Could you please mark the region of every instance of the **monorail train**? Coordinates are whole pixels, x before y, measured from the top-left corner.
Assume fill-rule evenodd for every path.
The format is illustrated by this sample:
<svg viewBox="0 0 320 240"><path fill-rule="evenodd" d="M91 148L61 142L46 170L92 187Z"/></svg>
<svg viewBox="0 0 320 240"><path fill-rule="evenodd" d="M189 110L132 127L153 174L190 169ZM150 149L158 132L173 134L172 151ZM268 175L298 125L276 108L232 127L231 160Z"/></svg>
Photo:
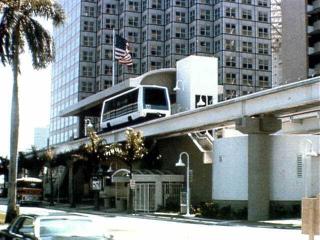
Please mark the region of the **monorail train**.
<svg viewBox="0 0 320 240"><path fill-rule="evenodd" d="M161 117L169 116L171 113L170 104L170 100L167 87L152 85L142 85L117 95L104 101L101 113L100 126L103 130L117 125L138 120L146 120Z"/></svg>

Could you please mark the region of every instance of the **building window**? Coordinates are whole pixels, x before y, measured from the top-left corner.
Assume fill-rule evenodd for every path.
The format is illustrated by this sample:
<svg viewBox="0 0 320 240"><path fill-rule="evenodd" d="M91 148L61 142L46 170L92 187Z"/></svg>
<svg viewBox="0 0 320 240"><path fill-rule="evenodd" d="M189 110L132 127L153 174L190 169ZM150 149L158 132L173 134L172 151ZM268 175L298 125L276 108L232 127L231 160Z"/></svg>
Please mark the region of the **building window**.
<svg viewBox="0 0 320 240"><path fill-rule="evenodd" d="M268 1L266 0L258 0L258 6L260 6L267 7L268 5Z"/></svg>
<svg viewBox="0 0 320 240"><path fill-rule="evenodd" d="M110 49L106 49L104 54L104 58L108 60L112 60L112 52L114 52Z"/></svg>
<svg viewBox="0 0 320 240"><path fill-rule="evenodd" d="M151 67L150 65L150 70L154 70L159 69L162 67L161 62L155 61L151 61L151 65L150 63Z"/></svg>
<svg viewBox="0 0 320 240"><path fill-rule="evenodd" d="M85 6L84 9L84 16L90 17L94 17L94 7Z"/></svg>
<svg viewBox="0 0 320 240"><path fill-rule="evenodd" d="M244 58L246 57L242 58L242 67L248 69L252 69L253 67L253 59L251 58Z"/></svg>
<svg viewBox="0 0 320 240"><path fill-rule="evenodd" d="M253 51L253 46L252 42L242 42L242 51L248 53L252 53Z"/></svg>
<svg viewBox="0 0 320 240"><path fill-rule="evenodd" d="M236 8L232 8L228 7L226 9L226 17L235 18L236 16Z"/></svg>
<svg viewBox="0 0 320 240"><path fill-rule="evenodd" d="M214 20L218 20L220 17L220 8L216 8L215 10L214 8Z"/></svg>
<svg viewBox="0 0 320 240"><path fill-rule="evenodd" d="M108 34L106 34L105 37L105 43L108 44L112 44L113 40L113 39L112 35Z"/></svg>
<svg viewBox="0 0 320 240"><path fill-rule="evenodd" d="M226 33L231 34L236 34L236 25L234 24L226 23L225 25L225 29Z"/></svg>
<svg viewBox="0 0 320 240"><path fill-rule="evenodd" d="M139 10L139 6L138 2L133 1L129 1L128 4L128 10L131 11L138 11Z"/></svg>
<svg viewBox="0 0 320 240"><path fill-rule="evenodd" d="M176 54L180 54L182 55L186 54L186 48L185 44L179 43L178 42L175 46L175 52Z"/></svg>
<svg viewBox="0 0 320 240"><path fill-rule="evenodd" d="M82 51L82 60L85 61L93 61L93 52L91 51L84 51L86 50Z"/></svg>
<svg viewBox="0 0 320 240"><path fill-rule="evenodd" d="M90 32L94 31L94 22L90 21L84 21L83 28L84 31L90 31Z"/></svg>
<svg viewBox="0 0 320 240"><path fill-rule="evenodd" d="M93 75L93 68L90 66L82 66L82 76L88 77L92 77Z"/></svg>
<svg viewBox="0 0 320 240"><path fill-rule="evenodd" d="M152 15L151 18L151 23L157 25L161 25L162 23L162 16L160 15Z"/></svg>
<svg viewBox="0 0 320 240"><path fill-rule="evenodd" d="M209 46L211 46L210 42L206 41L201 41L200 44L200 51L206 53L210 53L211 51L211 47Z"/></svg>
<svg viewBox="0 0 320 240"><path fill-rule="evenodd" d="M155 29L151 30L151 40L156 41L160 41L161 39L161 30L153 30Z"/></svg>
<svg viewBox="0 0 320 240"><path fill-rule="evenodd" d="M195 35L195 28L193 25L191 28L190 26L189 32L190 38L193 38Z"/></svg>
<svg viewBox="0 0 320 240"><path fill-rule="evenodd" d="M106 4L105 11L105 13L112 14L116 14L116 5L112 4Z"/></svg>
<svg viewBox="0 0 320 240"><path fill-rule="evenodd" d="M211 35L210 30L210 26L201 26L200 29L200 35L203 36L210 37L210 33Z"/></svg>
<svg viewBox="0 0 320 240"><path fill-rule="evenodd" d="M252 4L252 0L242 0L242 4L246 4L251 5Z"/></svg>
<svg viewBox="0 0 320 240"><path fill-rule="evenodd" d="M94 38L91 36L83 36L83 45L85 46L92 47L95 45L93 44Z"/></svg>
<svg viewBox="0 0 320 240"><path fill-rule="evenodd" d="M267 76L259 76L259 86L262 87L268 87L269 85L269 77Z"/></svg>
<svg viewBox="0 0 320 240"><path fill-rule="evenodd" d="M242 19L247 20L252 20L252 14L251 10L245 9L243 9L242 12Z"/></svg>
<svg viewBox="0 0 320 240"><path fill-rule="evenodd" d="M245 85L249 86L253 86L253 76L248 74L242 74L242 84Z"/></svg>
<svg viewBox="0 0 320 240"><path fill-rule="evenodd" d="M170 28L168 28L167 30L166 28L165 35L166 40L169 40L170 38Z"/></svg>
<svg viewBox="0 0 320 240"><path fill-rule="evenodd" d="M259 58L258 63L259 70L263 70L268 71L269 69L269 60L267 59L260 59Z"/></svg>
<svg viewBox="0 0 320 240"><path fill-rule="evenodd" d="M214 27L214 36L219 36L221 32L220 31L221 27L220 29L220 24L216 24Z"/></svg>
<svg viewBox="0 0 320 240"><path fill-rule="evenodd" d="M236 67L236 57L234 56L226 56L225 61L225 65L228 67Z"/></svg>
<svg viewBox="0 0 320 240"><path fill-rule="evenodd" d="M129 16L128 19L128 26L134 27L138 27L139 19L140 18L136 17Z"/></svg>
<svg viewBox="0 0 320 240"><path fill-rule="evenodd" d="M195 12L193 9L191 12L190 10L189 17L190 23L194 21L195 19Z"/></svg>
<svg viewBox="0 0 320 240"><path fill-rule="evenodd" d="M105 24L105 28L108 29L114 29L115 27L116 21L113 19L106 19Z"/></svg>
<svg viewBox="0 0 320 240"><path fill-rule="evenodd" d="M169 24L170 22L170 15L171 17L170 13L166 13L166 19L165 20L166 24Z"/></svg>
<svg viewBox="0 0 320 240"><path fill-rule="evenodd" d="M105 65L104 68L104 74L107 75L112 75L112 66L108 65Z"/></svg>
<svg viewBox="0 0 320 240"><path fill-rule="evenodd" d="M225 76L225 82L228 84L236 84L236 74L234 73L226 73Z"/></svg>
<svg viewBox="0 0 320 240"><path fill-rule="evenodd" d="M266 12L258 12L258 21L261 22L268 22L268 13Z"/></svg>
<svg viewBox="0 0 320 240"><path fill-rule="evenodd" d="M236 51L236 46L235 42L236 42L235 40L227 39L225 41L225 50L232 51Z"/></svg>
<svg viewBox="0 0 320 240"><path fill-rule="evenodd" d="M210 10L202 9L200 11L200 18L201 20L205 20L209 21L210 19L210 14L211 16Z"/></svg>
<svg viewBox="0 0 320 240"><path fill-rule="evenodd" d="M189 44L189 53L191 54L195 53L195 44L196 43L192 42Z"/></svg>
<svg viewBox="0 0 320 240"><path fill-rule="evenodd" d="M151 45L151 55L154 56L161 56L162 54L162 48L161 46Z"/></svg>
<svg viewBox="0 0 320 240"><path fill-rule="evenodd" d="M128 34L128 39L126 39L130 42L136 43L139 42L138 33L137 32L133 32L129 31Z"/></svg>
<svg viewBox="0 0 320 240"><path fill-rule="evenodd" d="M220 40L218 40L214 42L214 52L216 53L221 51L221 45Z"/></svg>
<svg viewBox="0 0 320 240"><path fill-rule="evenodd" d="M185 23L186 21L185 13L183 12L176 11L176 20L175 18L176 22L178 22Z"/></svg>
<svg viewBox="0 0 320 240"><path fill-rule="evenodd" d="M258 36L261 38L269 38L269 32L268 28L258 28Z"/></svg>
<svg viewBox="0 0 320 240"><path fill-rule="evenodd" d="M176 27L176 38L178 38L185 39L186 37L186 29L181 27Z"/></svg>
<svg viewBox="0 0 320 240"><path fill-rule="evenodd" d="M252 26L243 25L242 28L242 35L247 36L252 36Z"/></svg>
<svg viewBox="0 0 320 240"><path fill-rule="evenodd" d="M226 100L234 98L238 95L237 94L236 90L232 90L228 89L226 90L226 94L225 98Z"/></svg>
<svg viewBox="0 0 320 240"><path fill-rule="evenodd" d="M166 56L170 55L170 49L171 49L169 44L168 43L165 47L165 52Z"/></svg>
<svg viewBox="0 0 320 240"><path fill-rule="evenodd" d="M151 8L156 9L161 9L162 1L160 0L152 0L152 3Z"/></svg>
<svg viewBox="0 0 320 240"><path fill-rule="evenodd" d="M269 45L267 44L259 43L258 46L258 53L261 54L267 54L265 55L269 54Z"/></svg>

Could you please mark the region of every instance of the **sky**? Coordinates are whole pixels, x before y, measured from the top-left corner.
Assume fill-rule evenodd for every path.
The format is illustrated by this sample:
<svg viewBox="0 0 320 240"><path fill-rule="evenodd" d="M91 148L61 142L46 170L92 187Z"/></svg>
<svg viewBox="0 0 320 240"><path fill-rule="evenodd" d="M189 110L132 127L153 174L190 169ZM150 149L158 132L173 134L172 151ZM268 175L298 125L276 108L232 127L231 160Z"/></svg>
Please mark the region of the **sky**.
<svg viewBox="0 0 320 240"><path fill-rule="evenodd" d="M50 113L50 96L51 74L51 66L47 67L46 69L38 70L33 69L30 55L28 49L24 48L26 52L21 56L21 74L18 79L20 110L20 126L18 151L23 151L31 148L34 141L34 128L41 127L46 127L49 125ZM0 156L4 157L9 156L10 140L10 127L12 80L12 71L9 65L4 66L0 62ZM51 23L40 21L45 27L51 31Z"/></svg>

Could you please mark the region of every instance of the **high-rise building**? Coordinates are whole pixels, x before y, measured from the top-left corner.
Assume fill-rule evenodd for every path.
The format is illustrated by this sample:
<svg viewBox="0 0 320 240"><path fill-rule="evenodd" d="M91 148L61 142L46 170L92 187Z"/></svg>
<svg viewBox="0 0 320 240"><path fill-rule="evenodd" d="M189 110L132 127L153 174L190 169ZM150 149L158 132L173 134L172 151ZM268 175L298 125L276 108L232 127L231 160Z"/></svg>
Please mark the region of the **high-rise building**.
<svg viewBox="0 0 320 240"><path fill-rule="evenodd" d="M271 0L275 7L272 16L273 16L272 23L274 33L272 33L273 41L272 47L273 53L273 77L274 85L280 85L306 79L306 78L320 75L320 62L319 58L320 52L320 0L308 0L304 1L296 0Z"/></svg>
<svg viewBox="0 0 320 240"><path fill-rule="evenodd" d="M43 127L41 128L35 128L34 131L34 145L36 148L37 149L41 149L47 147L49 134L49 130L48 127Z"/></svg>
<svg viewBox="0 0 320 240"><path fill-rule="evenodd" d="M54 144L67 141L72 137L79 136L80 121L76 117L59 118L59 111L88 96L111 86L113 67L112 60L113 30L128 40L133 59L133 66L115 65L115 82L118 83L130 77L138 76L151 70L162 68L175 67L176 61L190 55L215 56L219 58L219 84L224 86L224 92L220 101L271 87L271 49L270 0L120 0L59 0L67 13L67 24L53 31L57 49L57 59L53 65L52 88L52 105L50 131L50 143Z"/></svg>

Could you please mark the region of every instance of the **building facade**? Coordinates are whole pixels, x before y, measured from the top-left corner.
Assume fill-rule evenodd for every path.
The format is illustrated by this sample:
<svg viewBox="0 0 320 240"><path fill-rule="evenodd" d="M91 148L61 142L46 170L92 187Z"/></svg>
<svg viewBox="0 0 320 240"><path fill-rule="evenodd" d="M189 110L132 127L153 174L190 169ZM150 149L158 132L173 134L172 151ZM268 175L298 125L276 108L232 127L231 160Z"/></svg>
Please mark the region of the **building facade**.
<svg viewBox="0 0 320 240"><path fill-rule="evenodd" d="M90 95L105 89L111 87L113 67L112 60L113 30L128 40L133 59L133 66L115 65L115 82L119 83L131 77L135 77L151 70L163 68L175 67L177 61L189 55L216 56L219 61L219 84L224 86L223 94L219 95L220 101L243 95L271 87L271 23L270 0L133 0L60 0L68 16L67 22L64 26L54 30L54 34L57 50L57 59L53 65L52 88L52 105L50 131L50 144L57 144L79 136L80 122L76 117L59 118L59 111Z"/></svg>
<svg viewBox="0 0 320 240"><path fill-rule="evenodd" d="M44 127L40 128L35 128L34 131L34 145L36 148L37 149L42 149L46 147L47 147L49 134L49 130L48 127Z"/></svg>

